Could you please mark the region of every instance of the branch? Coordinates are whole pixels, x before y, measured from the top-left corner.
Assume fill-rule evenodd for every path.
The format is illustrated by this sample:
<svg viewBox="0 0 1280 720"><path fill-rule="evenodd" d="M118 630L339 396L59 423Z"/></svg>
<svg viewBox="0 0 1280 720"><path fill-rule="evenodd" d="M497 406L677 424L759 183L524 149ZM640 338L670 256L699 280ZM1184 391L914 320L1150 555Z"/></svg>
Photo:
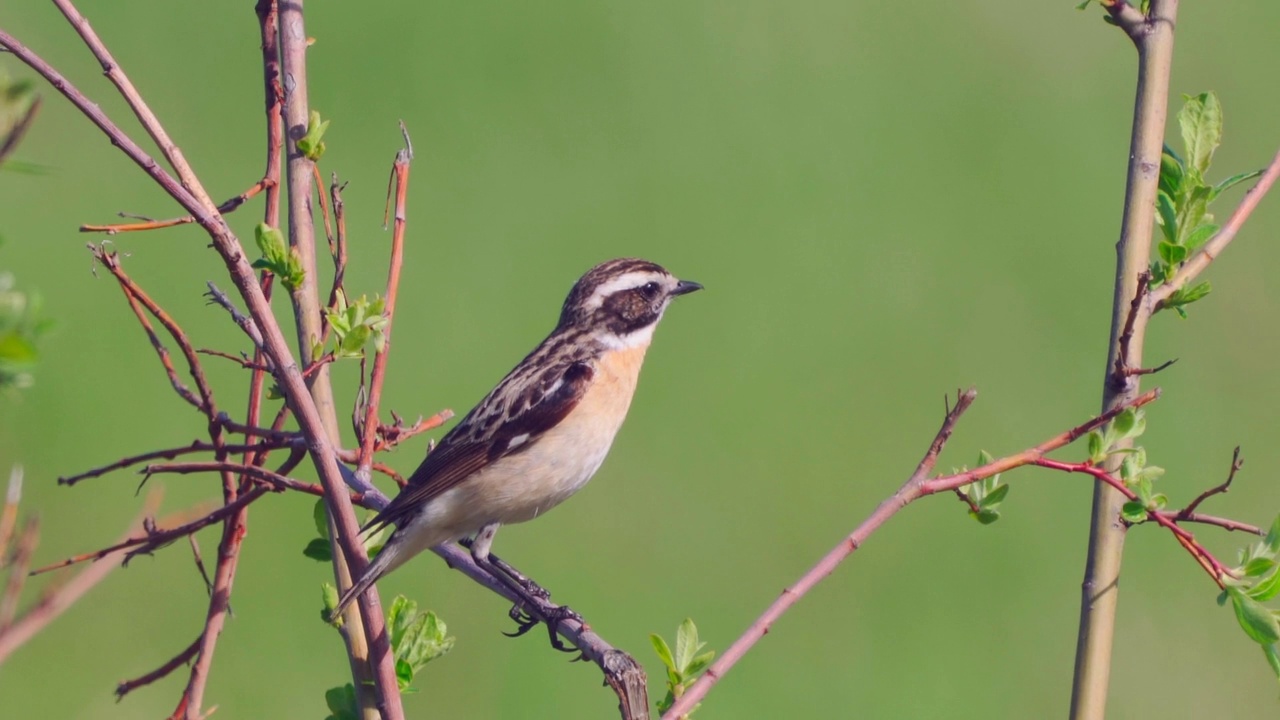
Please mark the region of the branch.
<svg viewBox="0 0 1280 720"><path fill-rule="evenodd" d="M1106 0L1103 5L1137 48L1138 67L1122 220L1116 252L1112 307L1101 403L1105 411L1129 402L1139 390L1138 375L1130 375L1117 384L1109 381L1119 359L1126 315L1140 291L1141 274L1148 270L1166 122L1178 0L1150 0L1147 16L1122 0ZM1125 532L1125 527L1117 521L1124 498L1104 484L1094 485L1086 565L1081 590L1081 608L1073 680L1070 720L1101 720L1105 715ZM1141 368L1146 330L1150 316L1150 311L1136 312L1121 365L1126 368ZM1117 470L1121 456L1116 454L1108 466L1109 471Z"/></svg>
<svg viewBox="0 0 1280 720"><path fill-rule="evenodd" d="M121 700L132 691L166 677L178 668L191 661L199 650L200 640L198 637L192 644L155 670L134 679L123 681L117 684L115 691L117 701Z"/></svg>
<svg viewBox="0 0 1280 720"><path fill-rule="evenodd" d="M362 426L360 453L356 473L368 477L377 440L378 416L387 363L392 341L391 334L403 260L403 249L406 218L407 190L412 152L408 134L401 122L406 148L398 151L392 170L391 180L394 185L395 216L384 308L383 348L375 354ZM387 210L392 202L391 186L388 187Z"/></svg>
<svg viewBox="0 0 1280 720"><path fill-rule="evenodd" d="M1198 496L1182 510L1175 514L1180 519L1185 520L1193 516L1196 509L1201 503L1213 495L1224 494L1228 491L1237 473L1243 465L1243 460L1240 456L1240 446L1234 447L1232 460L1228 475L1225 481L1221 484L1205 491Z"/></svg>
<svg viewBox="0 0 1280 720"><path fill-rule="evenodd" d="M844 538L794 584L786 589L752 624L663 715L663 720L677 720L689 714L722 677L767 633L772 625L810 590L834 571L836 567L860 547L871 534L906 505L922 496L921 491L940 454L960 418L976 399L976 389L957 394L956 405L948 409L941 427L912 475L891 497L880 503L872 514L849 535Z"/></svg>
<svg viewBox="0 0 1280 720"><path fill-rule="evenodd" d="M30 575L38 575L86 561L98 561L121 550L131 550L123 558L122 565L126 565L130 559L141 554L147 554L184 536L189 536L204 528L221 521L241 508L250 504L266 493L269 488L265 486L259 486L241 495L234 502L219 507L196 520L167 529L159 529L159 523L152 525L144 524L145 533L137 537L128 537L115 544L99 550L72 556L61 561L31 571Z"/></svg>
<svg viewBox="0 0 1280 720"><path fill-rule="evenodd" d="M1236 236L1241 227L1254 211L1280 175L1280 151L1275 156L1258 181L1245 195L1226 223L1194 254L1186 261L1172 278L1155 289L1150 296L1154 311L1164 308L1171 296L1195 278L1213 262Z"/></svg>
<svg viewBox="0 0 1280 720"><path fill-rule="evenodd" d="M1119 27L1137 44L1149 30L1147 18L1139 9L1131 5L1125 0L1100 0L1100 3Z"/></svg>
<svg viewBox="0 0 1280 720"><path fill-rule="evenodd" d="M99 232L113 235L122 232L143 231L167 228L196 222L194 215L187 215L181 217L162 220L151 220L135 223L126 223L102 225L83 224L79 227L80 232ZM217 211L224 214L231 212L269 187L273 187L276 180L265 178L256 183L245 191L234 197L229 199L217 207ZM123 213L119 214L123 217L127 215Z"/></svg>
<svg viewBox="0 0 1280 720"><path fill-rule="evenodd" d="M914 473L891 497L880 503L874 512L779 597L708 669L663 716L664 720L677 720L690 712L724 674L733 667L787 610L861 546L872 533L907 505L923 497L941 492L948 492L975 481L1024 465L1038 464L1043 455L1068 444L1105 424L1125 409L1145 405L1159 397L1159 390L1153 390L1121 406L1070 429L1020 453L996 460L973 470L930 479L928 477L960 417L976 398L976 391L972 389L957 396L956 406L948 409L942 425Z"/></svg>
<svg viewBox="0 0 1280 720"><path fill-rule="evenodd" d="M182 455L203 452L212 452L218 449L214 444L195 439L190 445L153 451L122 458L109 464L101 466L73 475L58 478L58 485L74 485L83 480L102 476L110 472L151 460L160 459L170 460ZM228 444L223 446L223 450L229 453L244 452L254 452L298 446L302 445L302 437L298 437L271 442L267 441L249 444L236 445Z"/></svg>

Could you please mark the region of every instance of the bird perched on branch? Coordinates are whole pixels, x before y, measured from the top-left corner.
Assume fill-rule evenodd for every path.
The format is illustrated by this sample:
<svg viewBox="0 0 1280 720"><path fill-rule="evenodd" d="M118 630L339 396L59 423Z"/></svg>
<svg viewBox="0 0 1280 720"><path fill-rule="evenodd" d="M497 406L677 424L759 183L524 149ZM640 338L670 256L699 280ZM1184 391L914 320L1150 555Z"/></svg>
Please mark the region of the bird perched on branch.
<svg viewBox="0 0 1280 720"><path fill-rule="evenodd" d="M645 354L659 321L673 298L702 289L699 283L678 279L661 266L641 259L615 259L595 266L578 280L565 300L557 327L445 436L412 475L401 493L365 527L365 531L393 524L396 529L363 574L339 601L334 617L377 580L423 550L474 535L470 550L475 561L523 597L532 591L527 580L501 572L490 561L489 550L498 526L530 520L553 508L582 488L602 464L629 408Z"/></svg>

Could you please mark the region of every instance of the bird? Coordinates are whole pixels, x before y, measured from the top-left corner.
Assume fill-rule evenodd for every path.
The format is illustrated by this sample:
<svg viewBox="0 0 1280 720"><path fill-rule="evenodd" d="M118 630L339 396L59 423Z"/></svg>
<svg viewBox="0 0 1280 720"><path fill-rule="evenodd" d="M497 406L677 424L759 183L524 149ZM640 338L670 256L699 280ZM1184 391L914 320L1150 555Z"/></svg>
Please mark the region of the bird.
<svg viewBox="0 0 1280 720"><path fill-rule="evenodd" d="M336 617L370 586L420 552L441 544L468 539L474 560L526 600L536 587L509 567L503 573L490 562L489 550L499 526L533 520L579 491L600 468L630 407L641 367L656 327L673 299L703 289L700 283L679 279L659 264L636 258L618 258L594 266L575 283L564 302L555 329L438 442L408 480L399 494L361 529L363 534L394 524L395 530L355 583L341 597L330 617Z"/></svg>

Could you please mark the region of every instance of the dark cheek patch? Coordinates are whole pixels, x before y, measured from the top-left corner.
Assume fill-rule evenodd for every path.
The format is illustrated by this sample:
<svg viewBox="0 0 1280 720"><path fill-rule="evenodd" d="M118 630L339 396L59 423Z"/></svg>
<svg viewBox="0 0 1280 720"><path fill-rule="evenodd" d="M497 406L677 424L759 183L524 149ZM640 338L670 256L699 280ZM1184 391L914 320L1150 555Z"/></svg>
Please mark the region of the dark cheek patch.
<svg viewBox="0 0 1280 720"><path fill-rule="evenodd" d="M638 289L617 293L607 298L600 309L605 324L609 330L619 334L625 334L644 327L656 321L657 314L649 302Z"/></svg>

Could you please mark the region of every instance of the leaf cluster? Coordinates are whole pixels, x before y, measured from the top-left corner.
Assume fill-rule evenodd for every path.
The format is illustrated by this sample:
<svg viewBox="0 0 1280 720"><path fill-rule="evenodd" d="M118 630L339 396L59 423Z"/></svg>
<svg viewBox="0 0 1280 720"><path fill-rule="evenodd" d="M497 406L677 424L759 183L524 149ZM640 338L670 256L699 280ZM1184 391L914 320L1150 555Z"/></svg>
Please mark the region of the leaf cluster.
<svg viewBox="0 0 1280 720"><path fill-rule="evenodd" d="M1186 158L1179 155L1166 144L1162 153L1156 207L1156 217L1162 236L1156 247L1158 257L1150 263L1151 286L1155 287L1168 281L1188 258L1220 230L1208 208L1226 189L1261 175L1261 170L1236 174L1214 185L1207 184L1206 178L1215 152L1222 140L1223 118L1221 105L1215 93L1207 92L1186 97L1178 119ZM1212 285L1204 281L1181 289L1171 295L1164 305L1174 308L1182 317L1186 317L1185 307L1209 294Z"/></svg>
<svg viewBox="0 0 1280 720"><path fill-rule="evenodd" d="M657 634L650 634L651 642L666 670L667 694L658 704L659 713L665 713L687 689L709 666L715 655L715 651L699 652L707 643L699 641L697 628L691 619L686 618L677 630L674 654L664 638ZM700 705L694 707L688 714L692 715Z"/></svg>
<svg viewBox="0 0 1280 720"><path fill-rule="evenodd" d="M296 146L299 152L313 162L318 162L325 152L326 146L322 139L330 123L328 120L322 120L318 111L312 110L309 115L307 131L305 135L297 141Z"/></svg>
<svg viewBox="0 0 1280 720"><path fill-rule="evenodd" d="M414 692L411 684L414 676L430 662L448 653L455 645L455 638L448 636L446 624L432 611L419 613L415 602L399 594L391 603L386 625L395 661L398 686L401 693ZM325 699L329 714L325 720L357 720L361 717L356 693L352 683L326 690ZM336 589L326 583L326 594L330 589L336 602Z"/></svg>
<svg viewBox="0 0 1280 720"><path fill-rule="evenodd" d="M372 301L362 294L356 301L349 302L343 289L336 290L334 307L324 310L335 338L335 356L342 359L363 357L366 344L372 343L376 352L382 353L385 349L388 319L385 313L385 299L376 295Z"/></svg>
<svg viewBox="0 0 1280 720"><path fill-rule="evenodd" d="M1277 516L1264 540L1240 551L1239 566L1230 570L1228 576L1224 578L1225 588L1218 598L1219 606L1230 600L1238 622L1247 636L1260 645L1269 665L1280 680L1280 611L1263 604L1274 599L1280 594L1280 517Z"/></svg>
<svg viewBox="0 0 1280 720"><path fill-rule="evenodd" d="M260 222L255 228L255 241L264 256L251 263L254 268L266 270L277 276L285 287L291 292L296 291L304 281L305 275L297 250L288 246L280 230Z"/></svg>
<svg viewBox="0 0 1280 720"><path fill-rule="evenodd" d="M1124 456L1118 472L1120 478L1126 486L1138 496L1138 500L1126 502L1122 507L1121 516L1127 522L1133 524L1145 522L1149 513L1163 510L1168 504L1168 496L1154 491L1154 482L1164 474L1164 468L1147 464L1146 450L1140 446L1118 447L1121 443L1138 438L1145 432L1146 426L1145 414L1141 408L1129 408L1119 414L1102 429L1091 432L1088 437L1088 447L1091 465L1102 465L1113 455L1120 454Z"/></svg>
<svg viewBox="0 0 1280 720"><path fill-rule="evenodd" d="M959 487L958 491L964 494L970 506L969 515L983 525L992 524L1000 518L999 506L1007 495L1011 486L1006 483L1001 483L1001 472L988 477ZM975 467L980 467L993 462L993 456L984 449L979 455Z"/></svg>

